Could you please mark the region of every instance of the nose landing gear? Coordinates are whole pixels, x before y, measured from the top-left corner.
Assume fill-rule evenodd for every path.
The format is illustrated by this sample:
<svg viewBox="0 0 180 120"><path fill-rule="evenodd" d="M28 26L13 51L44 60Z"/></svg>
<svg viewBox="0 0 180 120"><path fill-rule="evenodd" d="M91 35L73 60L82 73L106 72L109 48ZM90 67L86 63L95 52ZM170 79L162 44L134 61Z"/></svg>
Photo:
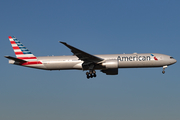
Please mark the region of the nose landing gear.
<svg viewBox="0 0 180 120"><path fill-rule="evenodd" d="M163 70L162 73L164 74L165 73L165 69L169 66L165 65L167 66L163 66Z"/></svg>

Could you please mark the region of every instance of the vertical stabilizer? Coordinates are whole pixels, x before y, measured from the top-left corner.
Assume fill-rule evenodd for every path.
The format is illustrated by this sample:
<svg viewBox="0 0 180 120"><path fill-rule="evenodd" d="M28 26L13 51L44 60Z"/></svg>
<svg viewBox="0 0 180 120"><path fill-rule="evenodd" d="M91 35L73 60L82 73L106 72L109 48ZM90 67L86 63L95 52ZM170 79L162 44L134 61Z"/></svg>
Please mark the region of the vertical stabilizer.
<svg viewBox="0 0 180 120"><path fill-rule="evenodd" d="M28 61L37 61L37 59L24 45L17 39L13 36L9 36L9 39L11 44L16 56L18 59L22 59Z"/></svg>
<svg viewBox="0 0 180 120"><path fill-rule="evenodd" d="M9 39L13 49L17 58L18 59L20 59L17 61L22 60L26 61L28 62L21 62L18 64L23 65L31 65L38 64L42 64L41 62L37 60L37 59L24 45L17 39L13 36L9 36ZM14 60L16 61L18 60L16 60Z"/></svg>

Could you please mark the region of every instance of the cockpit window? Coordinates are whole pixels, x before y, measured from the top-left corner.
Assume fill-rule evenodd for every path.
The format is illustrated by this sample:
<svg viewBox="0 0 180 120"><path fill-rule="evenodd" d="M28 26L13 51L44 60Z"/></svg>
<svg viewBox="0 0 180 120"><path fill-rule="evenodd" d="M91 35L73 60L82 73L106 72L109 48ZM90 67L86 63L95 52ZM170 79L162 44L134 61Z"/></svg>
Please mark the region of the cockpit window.
<svg viewBox="0 0 180 120"><path fill-rule="evenodd" d="M170 57L170 59L175 59L172 57Z"/></svg>

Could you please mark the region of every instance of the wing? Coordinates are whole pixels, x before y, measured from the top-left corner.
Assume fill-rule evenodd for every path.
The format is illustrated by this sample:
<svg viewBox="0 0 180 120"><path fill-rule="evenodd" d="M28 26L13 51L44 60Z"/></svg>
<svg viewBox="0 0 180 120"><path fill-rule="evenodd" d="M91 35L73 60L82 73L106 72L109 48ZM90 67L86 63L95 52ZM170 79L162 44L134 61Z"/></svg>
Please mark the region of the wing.
<svg viewBox="0 0 180 120"><path fill-rule="evenodd" d="M63 44L70 49L72 50L70 51L80 59L78 60L81 60L85 62L86 63L90 63L88 62L93 63L91 62L96 63L103 61L104 59L98 57L85 52L74 47L64 42L58 41Z"/></svg>

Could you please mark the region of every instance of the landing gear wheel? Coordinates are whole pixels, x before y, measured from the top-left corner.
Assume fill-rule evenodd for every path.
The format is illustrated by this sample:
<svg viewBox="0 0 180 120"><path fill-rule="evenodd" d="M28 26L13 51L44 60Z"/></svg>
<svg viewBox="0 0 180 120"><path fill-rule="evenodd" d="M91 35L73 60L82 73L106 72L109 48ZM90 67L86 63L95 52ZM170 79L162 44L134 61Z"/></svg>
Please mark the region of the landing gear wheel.
<svg viewBox="0 0 180 120"><path fill-rule="evenodd" d="M93 76L94 75L90 74L90 77L93 78Z"/></svg>
<svg viewBox="0 0 180 120"><path fill-rule="evenodd" d="M165 72L166 71L162 71L163 75Z"/></svg>
<svg viewBox="0 0 180 120"><path fill-rule="evenodd" d="M90 72L86 72L87 79L89 79L90 78L89 73Z"/></svg>
<svg viewBox="0 0 180 120"><path fill-rule="evenodd" d="M93 76L96 77L97 76L95 72Z"/></svg>
<svg viewBox="0 0 180 120"><path fill-rule="evenodd" d="M97 76L96 73L96 71L95 70L91 70L88 72L86 72L87 79L92 78Z"/></svg>
<svg viewBox="0 0 180 120"><path fill-rule="evenodd" d="M86 75L89 75L89 72L86 72Z"/></svg>

